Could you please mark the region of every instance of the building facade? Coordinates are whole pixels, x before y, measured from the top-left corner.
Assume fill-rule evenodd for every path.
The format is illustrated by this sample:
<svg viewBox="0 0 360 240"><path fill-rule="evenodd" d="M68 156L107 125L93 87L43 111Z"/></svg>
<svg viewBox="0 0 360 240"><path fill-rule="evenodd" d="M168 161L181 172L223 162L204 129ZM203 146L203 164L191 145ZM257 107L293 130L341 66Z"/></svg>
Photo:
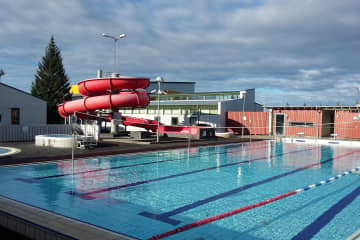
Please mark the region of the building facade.
<svg viewBox="0 0 360 240"><path fill-rule="evenodd" d="M3 83L0 83L0 125L39 125L46 124L47 118L46 112L47 114L46 102L29 94L29 93L23 91L12 87Z"/></svg>
<svg viewBox="0 0 360 240"><path fill-rule="evenodd" d="M159 120L162 124L169 125L181 125L190 126L194 125L203 126L210 126L216 128L216 132L224 132L226 129L226 113L230 111L238 111L259 112L263 111L263 107L259 104L255 102L255 88L242 91L216 92L206 92L173 94L161 95L159 101L156 95L151 95L152 100L148 106L144 108L134 109L123 109L119 110L123 115L153 120ZM127 130L134 131L140 131L143 129L132 127L128 127Z"/></svg>
<svg viewBox="0 0 360 240"><path fill-rule="evenodd" d="M273 107L265 107L270 111L259 114L247 112L243 113L239 112L227 112L227 123L228 131L230 131L238 133L242 126L245 130L245 134L260 134L277 136L308 137L320 138L325 137L357 139L360 139L360 106L275 106ZM242 115L245 115L245 121L242 121Z"/></svg>

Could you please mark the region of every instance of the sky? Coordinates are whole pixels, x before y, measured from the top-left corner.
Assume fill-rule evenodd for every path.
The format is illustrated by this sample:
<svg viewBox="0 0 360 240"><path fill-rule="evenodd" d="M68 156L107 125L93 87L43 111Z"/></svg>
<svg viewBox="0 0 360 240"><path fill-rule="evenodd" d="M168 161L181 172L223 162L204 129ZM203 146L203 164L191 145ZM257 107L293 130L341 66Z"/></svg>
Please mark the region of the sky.
<svg viewBox="0 0 360 240"><path fill-rule="evenodd" d="M29 92L41 59L52 35L61 51L64 67L71 83L75 84L82 80L95 77L98 69L112 73L114 62L114 44L112 40L102 37L102 33L117 35L124 33L128 36L117 41L117 71L122 75L148 77L152 80L161 75L165 81L183 81L196 82L196 92L233 91L256 88L256 101L267 106L289 105L293 106L314 105L354 105L360 98L360 0L354 0L171 0L69 0L59 1L37 0L0 0L0 67L6 74L1 78L1 82Z"/></svg>

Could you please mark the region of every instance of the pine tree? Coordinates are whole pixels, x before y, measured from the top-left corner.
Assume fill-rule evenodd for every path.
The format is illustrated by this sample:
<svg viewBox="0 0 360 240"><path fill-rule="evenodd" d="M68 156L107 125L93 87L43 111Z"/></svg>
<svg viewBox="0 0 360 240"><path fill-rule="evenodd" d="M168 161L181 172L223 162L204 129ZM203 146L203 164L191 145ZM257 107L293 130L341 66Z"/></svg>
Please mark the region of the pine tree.
<svg viewBox="0 0 360 240"><path fill-rule="evenodd" d="M40 98L47 102L47 123L62 123L63 120L58 113L57 109L57 105L71 98L70 91L70 83L63 66L61 53L59 49L56 45L52 35L51 38L41 62L39 62L38 67L37 73L35 76L35 80L36 81L32 82L31 93L32 95Z"/></svg>

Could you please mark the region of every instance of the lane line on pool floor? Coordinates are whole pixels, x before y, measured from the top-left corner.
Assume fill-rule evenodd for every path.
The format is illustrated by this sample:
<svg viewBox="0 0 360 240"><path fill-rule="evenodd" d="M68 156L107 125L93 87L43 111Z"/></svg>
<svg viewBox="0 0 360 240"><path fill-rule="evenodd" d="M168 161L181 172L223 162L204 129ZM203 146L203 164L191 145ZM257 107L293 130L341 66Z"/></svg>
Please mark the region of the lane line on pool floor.
<svg viewBox="0 0 360 240"><path fill-rule="evenodd" d="M338 214L345 208L355 200L360 194L360 186L354 190L332 206L314 221L306 227L294 237L292 239L296 240L309 239L313 238L316 234L332 220Z"/></svg>
<svg viewBox="0 0 360 240"><path fill-rule="evenodd" d="M65 192L65 193L78 197L89 200L95 199L98 197L94 196L92 196L100 193L112 191L134 186L136 186L153 182L174 178L176 177L189 175L201 172L217 169L219 168L232 166L240 164L244 164L246 163L268 159L268 156L264 157L262 157L254 159L241 161L212 167L185 172L177 174L162 177L158 178L141 181L110 187L106 188L103 188L91 191L85 192L79 192L71 191ZM279 154L277 154L270 156L271 158L276 157L282 156L284 155L297 153L305 151L313 150L313 148L309 148L309 149L300 150L296 151Z"/></svg>
<svg viewBox="0 0 360 240"><path fill-rule="evenodd" d="M188 159L189 157L184 157L182 158L170 159L155 161L143 163L132 164L120 166L105 168L90 170L83 171L71 173L67 173L54 175L40 177L24 178L16 178L16 180L21 181L28 183L35 183L36 181L53 178L63 177L75 175L79 175L98 172L110 170L115 169L127 168L139 166L148 165L166 162L179 161ZM233 151L217 152L209 154L194 155L189 158L195 159L199 157L208 156L216 154L222 155L220 154L232 153L241 152L244 150L242 149L243 150ZM263 148L267 148L269 146L261 146L263 147L247 149L248 150L258 150Z"/></svg>
<svg viewBox="0 0 360 240"><path fill-rule="evenodd" d="M182 221L170 218L171 217L189 210L214 201L246 190L281 178L307 169L314 167L318 165L327 163L353 154L359 151L354 151L352 152L337 156L336 158L332 158L322 161L318 163L311 164L300 168L295 169L291 171L280 174L260 181L239 187L226 192L221 193L204 199L193 202L193 203L182 206L170 211L158 214L145 211L138 214L139 215L167 223L173 225L178 225Z"/></svg>
<svg viewBox="0 0 360 240"><path fill-rule="evenodd" d="M354 173L359 171L360 167L358 167L347 171L346 171L341 174L339 174L324 181L320 181L319 183L309 185L305 187L301 188L285 193L276 196L262 201L258 202L236 209L214 216L193 222L164 233L152 236L147 240L155 240L170 236L175 234L195 228L200 226L232 216L258 207L263 206L282 199L301 193L332 182L343 177ZM320 224L320 227L324 225L330 218L330 220L348 204L352 202L360 193L360 187L357 187L353 192L349 194L339 202L330 209L330 213L327 213L328 211L316 220L313 224ZM310 232L306 231L305 230L305 234L301 235L298 234L294 239L308 239L320 230L322 228L311 229L314 227L310 227Z"/></svg>

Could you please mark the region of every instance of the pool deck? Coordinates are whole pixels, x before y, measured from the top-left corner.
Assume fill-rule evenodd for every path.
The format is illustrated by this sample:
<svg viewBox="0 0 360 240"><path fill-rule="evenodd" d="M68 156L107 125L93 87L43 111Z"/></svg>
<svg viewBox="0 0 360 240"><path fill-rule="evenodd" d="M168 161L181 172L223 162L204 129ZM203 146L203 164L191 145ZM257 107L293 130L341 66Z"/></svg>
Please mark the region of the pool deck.
<svg viewBox="0 0 360 240"><path fill-rule="evenodd" d="M189 141L184 139L168 138L160 139L160 143L155 143L152 141L131 141L127 139L115 138L116 139L105 138L98 147L87 149L74 148L74 156L75 160L81 158L111 155L131 153L162 150L180 148L187 148L190 143L190 147L201 146L249 142L249 138L234 137L232 138L219 138L208 140L193 140ZM19 164L27 164L31 163L51 161L71 159L72 155L72 148L67 148L65 149L39 146L35 146L34 142L0 142L0 146L7 147L17 148L21 150L21 152L13 155L0 157L0 166ZM252 137L252 141L264 140L273 138L268 136L260 136L256 137Z"/></svg>
<svg viewBox="0 0 360 240"><path fill-rule="evenodd" d="M0 226L10 231L6 234L13 234L17 233L25 236L24 239L87 239L85 240L100 239L104 240L111 239L128 240L132 238L109 231L40 209L26 205L16 201L2 197L0 197ZM159 143L154 143L154 141L129 141L129 139L115 139L107 138L103 140L99 147L88 149L82 149L74 148L74 160L82 158L130 153L152 151L180 148L185 148L190 147L237 143L250 141L249 138L233 137L231 138L219 138L208 140L203 140L197 141L193 140L189 141L185 139L161 138ZM0 146L6 147L19 148L21 152L13 155L0 157L0 166L26 164L71 159L72 153L72 149L61 149L46 147L35 146L35 142L1 142ZM273 138L265 136L252 137L251 141L264 140Z"/></svg>

